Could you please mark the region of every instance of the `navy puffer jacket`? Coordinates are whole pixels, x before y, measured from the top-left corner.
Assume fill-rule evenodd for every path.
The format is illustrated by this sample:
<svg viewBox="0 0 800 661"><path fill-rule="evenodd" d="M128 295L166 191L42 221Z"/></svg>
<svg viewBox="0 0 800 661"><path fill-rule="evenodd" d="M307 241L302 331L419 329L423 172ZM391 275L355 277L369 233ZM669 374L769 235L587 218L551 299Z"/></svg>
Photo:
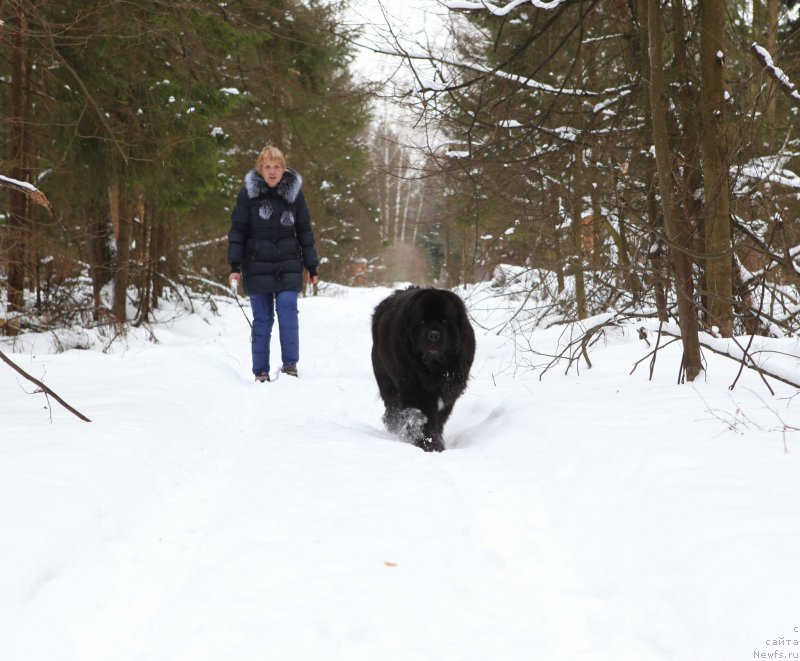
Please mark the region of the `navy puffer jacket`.
<svg viewBox="0 0 800 661"><path fill-rule="evenodd" d="M250 295L302 289L304 267L314 276L317 272L318 261L309 213L302 190L302 178L295 170L286 169L281 180L275 188L270 188L257 170L253 169L246 174L244 184L237 197L236 205L232 213L232 223L228 238L228 258L232 271L242 271L245 294Z"/></svg>

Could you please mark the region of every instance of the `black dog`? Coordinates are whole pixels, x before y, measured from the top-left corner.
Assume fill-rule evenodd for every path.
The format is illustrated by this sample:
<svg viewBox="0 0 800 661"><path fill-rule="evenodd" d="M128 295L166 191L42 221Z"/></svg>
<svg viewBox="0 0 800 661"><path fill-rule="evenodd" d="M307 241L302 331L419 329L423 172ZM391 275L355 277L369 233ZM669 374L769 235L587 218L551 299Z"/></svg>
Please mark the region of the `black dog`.
<svg viewBox="0 0 800 661"><path fill-rule="evenodd" d="M438 289L411 287L405 290L397 290L375 307L372 322L372 362L381 397L385 405L384 423L389 430L426 451L444 451L442 435L444 426L457 399L465 391L475 351L475 337L462 300L452 292Z"/></svg>

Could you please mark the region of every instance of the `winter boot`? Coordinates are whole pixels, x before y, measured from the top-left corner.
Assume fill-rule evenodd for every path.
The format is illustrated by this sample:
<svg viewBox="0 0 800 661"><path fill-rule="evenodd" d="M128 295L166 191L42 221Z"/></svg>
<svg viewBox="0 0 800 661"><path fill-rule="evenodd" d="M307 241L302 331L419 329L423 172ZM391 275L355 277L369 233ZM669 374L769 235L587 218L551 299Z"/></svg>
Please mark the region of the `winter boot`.
<svg viewBox="0 0 800 661"><path fill-rule="evenodd" d="M255 375L255 381L258 382L268 382L270 381L270 377L268 373L264 372Z"/></svg>
<svg viewBox="0 0 800 661"><path fill-rule="evenodd" d="M281 372L291 376L298 377L298 372L297 367L295 363L286 363L281 367Z"/></svg>

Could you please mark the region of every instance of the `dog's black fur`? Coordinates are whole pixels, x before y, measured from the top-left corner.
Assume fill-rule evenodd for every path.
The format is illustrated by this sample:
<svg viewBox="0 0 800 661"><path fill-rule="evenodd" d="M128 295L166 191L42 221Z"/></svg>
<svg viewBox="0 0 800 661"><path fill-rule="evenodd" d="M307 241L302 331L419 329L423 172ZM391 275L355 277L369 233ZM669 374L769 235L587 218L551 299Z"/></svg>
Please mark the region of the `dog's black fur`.
<svg viewBox="0 0 800 661"><path fill-rule="evenodd" d="M410 287L404 290L397 290L377 305L372 318L372 363L380 394L385 406L384 422L387 428L426 451L444 451L443 428L457 399L465 391L475 351L475 337L463 302L456 294L442 289Z"/></svg>

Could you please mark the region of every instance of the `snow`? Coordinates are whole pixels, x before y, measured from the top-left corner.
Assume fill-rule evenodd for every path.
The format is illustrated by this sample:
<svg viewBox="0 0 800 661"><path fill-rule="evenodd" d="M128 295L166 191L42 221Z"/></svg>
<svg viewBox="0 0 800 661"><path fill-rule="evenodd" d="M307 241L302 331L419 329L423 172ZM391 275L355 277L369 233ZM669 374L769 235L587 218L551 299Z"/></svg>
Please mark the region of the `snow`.
<svg viewBox="0 0 800 661"><path fill-rule="evenodd" d="M775 65L772 57L768 50L755 43L751 43L751 48L761 60L767 69L774 77L777 81L786 91L795 102L800 102L800 94L789 78L781 68Z"/></svg>
<svg viewBox="0 0 800 661"><path fill-rule="evenodd" d="M447 89L447 85L429 78L420 78L414 81L413 88L415 92L432 91L442 91Z"/></svg>
<svg viewBox="0 0 800 661"><path fill-rule="evenodd" d="M301 299L301 376L255 385L249 370L249 326L230 298L216 298L217 314L197 302L195 315L171 308L151 332L136 328L115 342L84 329L81 350L51 353L52 334L4 339L0 349L94 422L83 423L4 365L0 365L0 532L0 658L58 661L314 660L584 660L751 659L767 653L797 651L800 529L797 390L773 381L774 397L751 371L729 392L738 364L706 351L706 377L695 384L675 385L679 356L676 342L661 351L650 381L647 362L630 370L649 350L634 327L610 329L589 349L593 367L524 370L521 345L552 356L576 329L553 325L512 341L505 333L521 300L502 299L488 284L463 290L479 339L471 382L445 429L446 452L428 455L385 432L369 358L371 310L390 290L329 287L319 297ZM797 339L776 340L771 361L797 374ZM528 360L546 365L550 358L528 353Z"/></svg>
<svg viewBox="0 0 800 661"><path fill-rule="evenodd" d="M27 189L31 191L37 191L38 189L30 183L22 181L12 178L6 176L0 175L0 182L4 182L11 185Z"/></svg>
<svg viewBox="0 0 800 661"><path fill-rule="evenodd" d="M774 62L771 55L768 50L762 47L755 42L751 44L751 48L755 50L761 57L765 63L767 67L773 68L775 67ZM787 84L788 82L788 78L782 77ZM783 73L781 70L781 74Z"/></svg>
<svg viewBox="0 0 800 661"><path fill-rule="evenodd" d="M506 16L519 7L528 4L540 9L554 9L565 2L565 0L552 0L548 2L543 2L540 0L511 0L506 5L502 6L495 5L487 0L451 0L445 3L448 8L455 11L466 11L487 10L497 16Z"/></svg>
<svg viewBox="0 0 800 661"><path fill-rule="evenodd" d="M740 194L748 190L747 186L752 186L753 183L769 182L779 185L800 190L800 176L787 167L792 155L786 154L773 155L753 158L738 169L731 168L731 173L738 185L736 192Z"/></svg>

